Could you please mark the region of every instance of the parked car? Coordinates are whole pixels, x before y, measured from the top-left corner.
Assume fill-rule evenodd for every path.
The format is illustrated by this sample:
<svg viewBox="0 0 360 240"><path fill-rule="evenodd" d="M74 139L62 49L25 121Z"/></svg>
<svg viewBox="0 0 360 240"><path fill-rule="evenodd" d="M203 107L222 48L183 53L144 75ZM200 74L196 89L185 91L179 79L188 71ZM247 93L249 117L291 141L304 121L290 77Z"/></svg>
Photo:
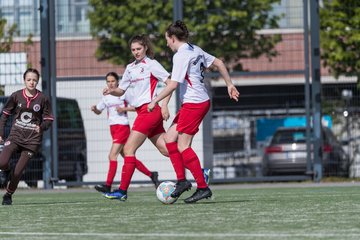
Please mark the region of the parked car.
<svg viewBox="0 0 360 240"><path fill-rule="evenodd" d="M78 103L75 99L63 98L58 97L57 100L57 119L58 129L57 133L58 137L58 180L75 181L82 181L83 177L88 172L87 161L86 136L83 121ZM43 164L45 158L42 149L31 159L22 177L22 178L30 187L37 187L37 181L43 179ZM10 116L5 127L5 136L9 135L12 120ZM3 106L9 97L0 96L0 113L2 110ZM10 161L12 166L14 165L19 156L15 154Z"/></svg>
<svg viewBox="0 0 360 240"><path fill-rule="evenodd" d="M306 144L306 128L302 127L288 128L282 127L277 129L272 138L269 145L265 148L262 163L262 171L264 176L278 175L283 174L289 175L296 174L306 174L307 159ZM337 176L348 177L349 171L349 159L342 147L340 143L329 128L323 126L322 133L323 140L322 151L323 176ZM314 148L310 145L312 150ZM311 154L313 154L311 149Z"/></svg>

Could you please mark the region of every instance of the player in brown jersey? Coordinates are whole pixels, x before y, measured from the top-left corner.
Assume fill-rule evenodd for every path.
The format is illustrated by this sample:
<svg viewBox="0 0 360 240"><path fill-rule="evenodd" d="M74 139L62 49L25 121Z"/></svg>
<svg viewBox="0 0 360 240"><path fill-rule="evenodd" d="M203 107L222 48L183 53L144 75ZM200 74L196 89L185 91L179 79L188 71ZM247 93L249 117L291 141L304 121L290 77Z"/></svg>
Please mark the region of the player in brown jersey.
<svg viewBox="0 0 360 240"><path fill-rule="evenodd" d="M0 142L4 144L4 148L0 155L0 169L9 172L9 181L6 187L6 192L3 197L2 205L12 205L12 195L16 190L23 172L32 156L37 152L41 144L43 132L49 128L53 120L53 116L50 103L47 97L36 88L39 81L40 75L36 69L28 68L23 75L25 87L26 88L13 92L4 106L0 120ZM13 116L12 126L8 138L4 141L4 133L6 122L9 116ZM10 170L9 161L13 153L18 151L20 151L20 156L14 168Z"/></svg>

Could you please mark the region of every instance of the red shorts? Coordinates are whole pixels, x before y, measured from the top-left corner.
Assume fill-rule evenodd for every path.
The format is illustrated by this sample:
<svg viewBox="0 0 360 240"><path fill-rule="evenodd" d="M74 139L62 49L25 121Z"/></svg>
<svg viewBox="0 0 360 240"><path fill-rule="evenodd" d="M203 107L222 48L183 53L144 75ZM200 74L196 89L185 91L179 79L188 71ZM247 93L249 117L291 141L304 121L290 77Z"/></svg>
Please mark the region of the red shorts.
<svg viewBox="0 0 360 240"><path fill-rule="evenodd" d="M128 125L124 125L116 124L114 125L110 125L110 130L113 141L113 143L121 144L125 144L130 134L130 126Z"/></svg>
<svg viewBox="0 0 360 240"><path fill-rule="evenodd" d="M165 130L163 126L163 120L161 112L161 108L157 105L155 107L152 112L148 112L147 107L148 104L145 104L141 106L137 108L136 107L137 116L133 124L132 130L134 130L142 133L148 137L149 138L165 132Z"/></svg>
<svg viewBox="0 0 360 240"><path fill-rule="evenodd" d="M177 125L176 129L178 132L185 133L190 135L194 135L199 131L199 127L203 119L207 113L210 107L210 100L207 101L202 103L184 103L175 117L173 121L173 123L177 123Z"/></svg>

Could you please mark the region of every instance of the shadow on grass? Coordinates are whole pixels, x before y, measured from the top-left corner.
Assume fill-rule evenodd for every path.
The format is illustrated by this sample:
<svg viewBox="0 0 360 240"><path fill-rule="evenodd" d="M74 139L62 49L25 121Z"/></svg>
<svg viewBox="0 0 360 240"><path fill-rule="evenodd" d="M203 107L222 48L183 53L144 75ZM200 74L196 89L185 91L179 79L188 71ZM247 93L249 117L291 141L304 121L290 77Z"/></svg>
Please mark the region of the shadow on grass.
<svg viewBox="0 0 360 240"><path fill-rule="evenodd" d="M208 204L219 204L236 203L240 203L251 202L254 200L245 200L241 199L243 200L209 200L199 201L195 203L176 202L177 205L181 204L182 205L191 205Z"/></svg>

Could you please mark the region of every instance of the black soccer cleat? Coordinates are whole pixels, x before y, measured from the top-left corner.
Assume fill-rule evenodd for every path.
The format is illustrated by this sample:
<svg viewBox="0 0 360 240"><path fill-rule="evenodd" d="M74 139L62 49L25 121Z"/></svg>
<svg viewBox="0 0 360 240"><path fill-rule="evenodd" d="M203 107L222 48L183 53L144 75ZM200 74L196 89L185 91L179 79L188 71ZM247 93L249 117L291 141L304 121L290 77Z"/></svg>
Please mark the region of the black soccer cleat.
<svg viewBox="0 0 360 240"><path fill-rule="evenodd" d="M151 177L150 175L151 181L154 183L156 190L157 188L160 184L159 180L158 179L158 172L151 172Z"/></svg>
<svg viewBox="0 0 360 240"><path fill-rule="evenodd" d="M187 180L181 180L183 181L178 181L175 185L175 190L171 193L171 197L173 198L177 198L180 197L181 194L186 191L190 190L192 186L191 182Z"/></svg>
<svg viewBox="0 0 360 240"><path fill-rule="evenodd" d="M5 193L3 197L2 205L12 205L12 195L7 193Z"/></svg>
<svg viewBox="0 0 360 240"><path fill-rule="evenodd" d="M108 193L111 192L111 186L109 186L101 184L102 185L96 185L95 188L98 192L104 193Z"/></svg>
<svg viewBox="0 0 360 240"><path fill-rule="evenodd" d="M203 199L207 199L211 197L212 195L212 191L208 187L204 189L200 189L198 188L194 194L190 197L185 199L184 202L187 203L195 203L200 200Z"/></svg>

